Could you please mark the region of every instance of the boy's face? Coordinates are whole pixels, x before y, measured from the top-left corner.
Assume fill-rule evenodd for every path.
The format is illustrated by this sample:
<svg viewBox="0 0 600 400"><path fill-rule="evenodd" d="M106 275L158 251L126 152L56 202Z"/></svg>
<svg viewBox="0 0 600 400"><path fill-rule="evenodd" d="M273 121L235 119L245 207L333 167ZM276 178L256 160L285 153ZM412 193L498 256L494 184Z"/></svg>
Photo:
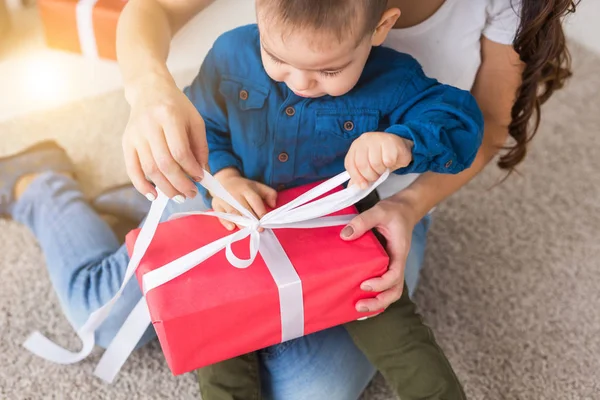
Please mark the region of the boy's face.
<svg viewBox="0 0 600 400"><path fill-rule="evenodd" d="M341 42L325 33L321 35L317 32L310 32L304 31L294 32L284 37L279 30L261 23L259 17L259 26L261 37L261 52L263 65L268 75L277 82L283 82L298 96L310 98L317 98L325 95L340 96L350 91L357 83L361 75L369 55L373 42L371 36L367 36L357 43L356 38L349 37Z"/></svg>

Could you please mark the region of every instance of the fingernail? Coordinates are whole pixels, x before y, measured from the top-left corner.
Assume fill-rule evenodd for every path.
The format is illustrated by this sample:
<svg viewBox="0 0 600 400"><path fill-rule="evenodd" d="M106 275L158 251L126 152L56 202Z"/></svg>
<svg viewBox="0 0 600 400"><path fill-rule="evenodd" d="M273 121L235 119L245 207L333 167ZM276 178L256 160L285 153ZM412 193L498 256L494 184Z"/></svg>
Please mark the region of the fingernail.
<svg viewBox="0 0 600 400"><path fill-rule="evenodd" d="M343 237L347 238L351 237L354 233L354 230L352 226L348 225L342 230L341 235Z"/></svg>
<svg viewBox="0 0 600 400"><path fill-rule="evenodd" d="M199 182L203 179L200 177L199 177L195 176L197 177L192 177L192 178L195 182Z"/></svg>
<svg viewBox="0 0 600 400"><path fill-rule="evenodd" d="M192 199L197 195L197 191L193 190L192 190L188 192L187 197L187 198Z"/></svg>
<svg viewBox="0 0 600 400"><path fill-rule="evenodd" d="M179 204L183 204L185 200L185 198L181 195L177 195L172 198L173 200L174 201Z"/></svg>
<svg viewBox="0 0 600 400"><path fill-rule="evenodd" d="M358 308L357 306L357 311L360 312L369 312L369 309L367 307L363 306L359 306Z"/></svg>
<svg viewBox="0 0 600 400"><path fill-rule="evenodd" d="M153 201L157 198L156 197L153 193L147 193L145 196L148 200L152 202Z"/></svg>
<svg viewBox="0 0 600 400"><path fill-rule="evenodd" d="M373 288L371 286L367 285L362 285L361 288L363 291L369 291L369 292L373 291Z"/></svg>

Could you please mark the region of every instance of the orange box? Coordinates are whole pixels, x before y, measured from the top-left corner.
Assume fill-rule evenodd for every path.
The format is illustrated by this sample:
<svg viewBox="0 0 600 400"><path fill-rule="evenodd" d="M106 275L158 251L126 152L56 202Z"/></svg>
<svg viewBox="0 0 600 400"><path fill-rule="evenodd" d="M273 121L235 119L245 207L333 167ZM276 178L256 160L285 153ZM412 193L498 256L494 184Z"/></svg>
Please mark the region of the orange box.
<svg viewBox="0 0 600 400"><path fill-rule="evenodd" d="M116 29L119 16L127 0L38 0L38 5L44 28L46 42L49 47L80 53L90 57L95 57L116 60Z"/></svg>

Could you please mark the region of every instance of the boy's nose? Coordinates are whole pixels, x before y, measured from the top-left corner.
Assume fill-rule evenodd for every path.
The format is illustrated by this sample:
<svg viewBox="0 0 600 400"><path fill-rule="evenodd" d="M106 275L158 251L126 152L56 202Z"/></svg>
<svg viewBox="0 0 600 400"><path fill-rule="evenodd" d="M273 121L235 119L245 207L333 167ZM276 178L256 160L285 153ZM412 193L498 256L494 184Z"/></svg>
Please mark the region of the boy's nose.
<svg viewBox="0 0 600 400"><path fill-rule="evenodd" d="M291 78L291 85L293 90L300 91L304 91L310 89L312 80L307 74L300 72L299 73L293 74Z"/></svg>

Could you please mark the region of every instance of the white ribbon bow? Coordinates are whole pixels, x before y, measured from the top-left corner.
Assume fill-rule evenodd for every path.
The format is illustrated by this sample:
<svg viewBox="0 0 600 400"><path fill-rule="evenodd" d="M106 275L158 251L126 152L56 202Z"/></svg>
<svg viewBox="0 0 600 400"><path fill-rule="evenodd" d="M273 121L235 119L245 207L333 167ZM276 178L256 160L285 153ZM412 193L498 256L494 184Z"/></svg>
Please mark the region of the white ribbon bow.
<svg viewBox="0 0 600 400"><path fill-rule="evenodd" d="M289 203L268 213L259 220L228 193L213 176L206 172L200 184L212 193L225 201L240 212L242 216L216 212L183 213L174 215L170 219L196 214L218 217L232 222L244 228L187 254L159 268L144 274L142 280L143 294L170 281L198 265L224 248L227 259L236 269L251 266L259 250L279 289L282 324L282 342L302 335L304 329L301 281L272 230L280 228L313 228L346 225L354 215L325 216L348 207L364 198L388 177L389 170L365 190L352 186L317 200L312 201L349 180L349 174L344 172L315 187ZM160 191L158 197L154 202L137 239L121 286L113 298L91 314L86 322L77 332L83 343L82 351L72 352L57 345L38 332L34 332L23 345L31 352L50 361L61 364L71 364L81 361L91 353L95 343L94 332L109 315L112 308L136 270L153 238L169 198ZM93 374L111 383L151 322L146 303L143 296L105 352ZM250 236L250 258L240 259L232 251L232 244ZM263 232L259 233L259 228L264 228Z"/></svg>

